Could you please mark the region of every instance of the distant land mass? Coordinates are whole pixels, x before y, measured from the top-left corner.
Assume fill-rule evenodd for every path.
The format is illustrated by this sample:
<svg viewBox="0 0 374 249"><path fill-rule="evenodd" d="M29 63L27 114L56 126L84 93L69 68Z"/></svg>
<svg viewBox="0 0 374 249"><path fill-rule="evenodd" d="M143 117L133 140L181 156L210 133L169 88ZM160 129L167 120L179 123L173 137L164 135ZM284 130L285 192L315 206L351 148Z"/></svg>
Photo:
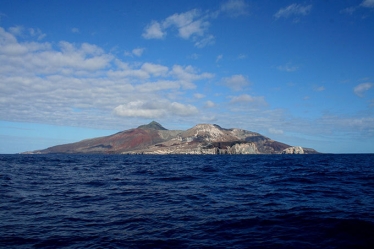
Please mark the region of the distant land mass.
<svg viewBox="0 0 374 249"><path fill-rule="evenodd" d="M112 135L84 140L74 143L58 145L45 149L22 153L24 154L161 154L264 154L317 154L317 150L297 146L293 146L273 140L258 133L236 128L226 129L214 124L199 124L187 130L168 130L158 123L153 120L151 123L117 133Z"/></svg>

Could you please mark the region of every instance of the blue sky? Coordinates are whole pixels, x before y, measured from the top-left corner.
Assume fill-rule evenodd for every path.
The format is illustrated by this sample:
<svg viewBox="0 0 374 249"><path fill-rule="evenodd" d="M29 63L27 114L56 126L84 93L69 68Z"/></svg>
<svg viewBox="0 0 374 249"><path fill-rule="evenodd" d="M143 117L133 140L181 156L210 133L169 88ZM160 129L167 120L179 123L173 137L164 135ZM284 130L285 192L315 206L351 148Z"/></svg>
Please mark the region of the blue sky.
<svg viewBox="0 0 374 249"><path fill-rule="evenodd" d="M374 0L316 1L255 1L245 0L213 1L175 0L153 1L135 0L113 1L31 1L3 0L0 4L0 153L14 153L45 148L53 145L106 135L136 127L154 120L169 129L187 129L199 123L214 123L226 128L241 128L259 133L285 143L313 148L321 152L344 153L374 153Z"/></svg>

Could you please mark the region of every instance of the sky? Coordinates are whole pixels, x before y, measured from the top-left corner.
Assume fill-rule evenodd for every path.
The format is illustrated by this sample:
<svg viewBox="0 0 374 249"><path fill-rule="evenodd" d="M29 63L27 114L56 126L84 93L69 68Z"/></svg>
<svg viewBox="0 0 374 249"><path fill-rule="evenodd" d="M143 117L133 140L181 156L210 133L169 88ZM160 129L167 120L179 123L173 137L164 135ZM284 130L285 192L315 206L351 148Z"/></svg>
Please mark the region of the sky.
<svg viewBox="0 0 374 249"><path fill-rule="evenodd" d="M147 0L63 0L1 0L0 5L0 153L16 153L46 148L54 145L75 142L89 138L108 135L154 121L171 130L185 130L201 123L217 124L224 128L239 128L260 133L272 139L292 145L311 148L328 153L374 153L374 0L313 1L233 0L214 1L178 0L151 1Z"/></svg>

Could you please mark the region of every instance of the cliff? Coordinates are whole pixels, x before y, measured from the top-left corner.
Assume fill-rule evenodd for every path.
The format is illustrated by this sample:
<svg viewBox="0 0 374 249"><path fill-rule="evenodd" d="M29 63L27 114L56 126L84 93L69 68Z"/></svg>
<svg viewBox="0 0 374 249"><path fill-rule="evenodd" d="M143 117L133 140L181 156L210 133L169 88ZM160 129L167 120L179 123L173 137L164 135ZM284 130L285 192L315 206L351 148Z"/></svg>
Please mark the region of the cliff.
<svg viewBox="0 0 374 249"><path fill-rule="evenodd" d="M236 128L232 129L226 129L214 124L199 124L185 131L175 130L168 130L158 123L154 121L146 125L142 125L137 128L124 131L108 136L84 140L79 142L54 146L43 150L33 151L34 154L63 153L88 154L282 154L308 154L319 153L312 149L291 146L283 143L272 140L258 133Z"/></svg>

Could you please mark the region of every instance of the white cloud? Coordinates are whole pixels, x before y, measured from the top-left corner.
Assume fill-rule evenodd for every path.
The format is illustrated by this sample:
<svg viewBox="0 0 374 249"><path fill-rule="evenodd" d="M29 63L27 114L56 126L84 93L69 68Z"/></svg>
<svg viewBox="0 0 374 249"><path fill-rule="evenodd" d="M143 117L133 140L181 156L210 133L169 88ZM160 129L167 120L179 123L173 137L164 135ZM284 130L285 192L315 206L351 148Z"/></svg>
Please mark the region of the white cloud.
<svg viewBox="0 0 374 249"><path fill-rule="evenodd" d="M235 96L231 97L231 103L251 103L261 105L266 105L266 103L264 97L260 96L258 97L254 97L247 94L241 94L243 95Z"/></svg>
<svg viewBox="0 0 374 249"><path fill-rule="evenodd" d="M243 54L239 54L237 58L239 59L243 59L247 58L247 55Z"/></svg>
<svg viewBox="0 0 374 249"><path fill-rule="evenodd" d="M73 33L80 33L79 29L77 28L72 28L71 31Z"/></svg>
<svg viewBox="0 0 374 249"><path fill-rule="evenodd" d="M37 40L41 40L45 38L46 34L42 33L40 29L37 29L29 28L29 32L31 36L37 37Z"/></svg>
<svg viewBox="0 0 374 249"><path fill-rule="evenodd" d="M7 67L0 69L0 72L4 72L11 69L15 72L20 71L20 68L22 68L30 73L49 74L60 72L69 73L69 70L85 72L94 71L106 68L113 59L112 55L103 53L103 50L97 46L84 43L79 47L67 42L62 42L58 43L58 49L53 49L51 44L47 43L27 42L19 43L15 37L1 29L0 30L0 53L4 55L2 58L4 65L8 65Z"/></svg>
<svg viewBox="0 0 374 249"><path fill-rule="evenodd" d="M186 40L190 39L195 42L195 47L201 48L214 43L214 36L206 33L210 24L207 20L209 16L203 16L199 10L194 9L189 11L181 13L176 13L168 17L164 20L159 22L153 21L147 25L142 35L145 39L160 39L165 37L167 33L167 30L171 30L176 29L179 37Z"/></svg>
<svg viewBox="0 0 374 249"><path fill-rule="evenodd" d="M140 92L154 92L168 90L175 89L179 89L182 87L181 86L180 82L176 81L168 80L157 80L157 81L142 83L135 86L136 90L137 90Z"/></svg>
<svg viewBox="0 0 374 249"><path fill-rule="evenodd" d="M351 6L353 7L349 7L341 10L340 13L345 13L351 15L357 10L357 6Z"/></svg>
<svg viewBox="0 0 374 249"><path fill-rule="evenodd" d="M223 78L222 80L223 84L232 89L232 90L239 91L243 89L243 87L244 87L250 84L249 80L245 77L242 75L232 75L234 76Z"/></svg>
<svg viewBox="0 0 374 249"><path fill-rule="evenodd" d="M136 48L132 50L132 54L134 54L136 56L140 57L143 53L145 49L143 48Z"/></svg>
<svg viewBox="0 0 374 249"><path fill-rule="evenodd" d="M207 32L211 24L210 20L217 18L220 14L225 13L232 17L236 17L248 14L248 4L243 0L229 0L221 5L219 10L212 12L208 11L204 12L198 9L194 9L180 13L174 13L173 15L169 16L163 20L159 21L152 20L144 29L142 36L146 39L161 39L165 37L169 31L177 30L177 36L183 39L193 41L196 48L202 48L215 43L215 36Z"/></svg>
<svg viewBox="0 0 374 249"><path fill-rule="evenodd" d="M132 57L135 56L139 57L142 56L143 52L144 52L145 48L136 48L131 51L125 51L124 54L126 56Z"/></svg>
<svg viewBox="0 0 374 249"><path fill-rule="evenodd" d="M175 27L179 28L187 26L193 22L195 18L196 18L200 16L200 12L196 9L195 9L182 13L178 14L176 13L172 15L165 19L165 20L163 23L163 27L167 28L171 26L175 26Z"/></svg>
<svg viewBox="0 0 374 249"><path fill-rule="evenodd" d="M210 108L215 107L215 103L209 100L205 102L205 106L206 108Z"/></svg>
<svg viewBox="0 0 374 249"><path fill-rule="evenodd" d="M158 102L148 102L138 101L134 101L123 105L120 105L114 108L114 112L116 115L128 117L132 117L153 118L158 118L162 117L166 115L166 111L165 107L168 106L163 103L161 104Z"/></svg>
<svg viewBox="0 0 374 249"><path fill-rule="evenodd" d="M201 39L199 39L195 42L195 46L198 48L202 48L209 45L213 45L215 42L215 37L212 35L208 35L206 36Z"/></svg>
<svg viewBox="0 0 374 249"><path fill-rule="evenodd" d="M129 102L129 103L117 106L114 110L114 112L116 115L128 117L154 118L161 118L167 116L190 116L195 115L199 112L196 107L191 105L186 105L181 103L175 102L170 103L168 100L164 100L142 101L138 100L138 101Z"/></svg>
<svg viewBox="0 0 374 249"><path fill-rule="evenodd" d="M13 26L15 27L11 27L8 29L10 33L12 33L14 35L18 36L22 34L24 30L25 29L21 26Z"/></svg>
<svg viewBox="0 0 374 249"><path fill-rule="evenodd" d="M194 53L189 56L188 57L188 58L196 60L199 59L200 55L195 53Z"/></svg>
<svg viewBox="0 0 374 249"><path fill-rule="evenodd" d="M118 64L118 69L116 70L108 70L107 74L110 78L117 79L131 78L135 78L139 80L144 80L150 78L150 76L149 72L140 69L126 63L118 62L118 60L116 60L117 66Z"/></svg>
<svg viewBox="0 0 374 249"><path fill-rule="evenodd" d="M151 23L146 26L142 35L145 39L160 39L164 38L165 35L166 37L166 32L164 32L159 22L155 21L152 21Z"/></svg>
<svg viewBox="0 0 374 249"><path fill-rule="evenodd" d="M181 38L185 39L189 39L192 35L203 36L205 32L209 25L209 22L205 21L202 19L197 19L201 16L200 12L196 9L190 11L178 14L174 14L165 19L164 23L163 21L163 26L165 29L171 27L171 28L175 27L178 29L179 35Z"/></svg>
<svg viewBox="0 0 374 249"><path fill-rule="evenodd" d="M168 67L158 64L148 63L144 63L141 67L141 69L148 73L153 75L154 76L165 76L169 70Z"/></svg>
<svg viewBox="0 0 374 249"><path fill-rule="evenodd" d="M320 92L325 90L325 87L324 86L320 86L318 87L314 87L314 91Z"/></svg>
<svg viewBox="0 0 374 249"><path fill-rule="evenodd" d="M279 129L272 128L268 128L268 132L272 134L279 135L283 134L285 132L283 130Z"/></svg>
<svg viewBox="0 0 374 249"><path fill-rule="evenodd" d="M179 80L185 89L192 89L196 87L192 82L195 81L205 79L209 79L214 77L214 75L209 73L205 73L199 74L196 69L191 66L181 67L183 66L178 65L174 65L172 69L171 74Z"/></svg>
<svg viewBox="0 0 374 249"><path fill-rule="evenodd" d="M107 75L113 78L118 79L131 77L131 78L139 80L147 80L151 78L160 78L151 82L147 82L147 85L142 84L139 89L145 90L147 90L143 87L148 86L152 89L169 89L169 86L174 89L179 88L188 89L192 89L196 88L194 81L205 79L209 79L215 76L209 73L198 73L197 69L196 69L191 66L187 66L183 67L179 65L174 65L170 71L168 67L158 64L150 63L146 62L139 67L139 65L129 65L128 63L124 63L118 60L115 60L118 66L118 70L109 70Z"/></svg>
<svg viewBox="0 0 374 249"><path fill-rule="evenodd" d="M330 132L339 131L339 132L346 131L350 132L353 130L360 131L364 131L363 134L364 136L369 137L374 135L374 118L372 117L366 116L362 117L358 116L344 116L328 115L324 115L324 116L317 120L316 121L321 124L322 124L324 128L332 127Z"/></svg>
<svg viewBox="0 0 374 249"><path fill-rule="evenodd" d="M360 97L363 97L365 92L369 90L369 89L374 86L373 85L372 83L363 83L358 85L353 89L355 94Z"/></svg>
<svg viewBox="0 0 374 249"><path fill-rule="evenodd" d="M358 9L361 7L368 8L374 8L374 0L365 0L361 2L362 3L356 6L352 6L341 10L340 13L345 13L351 15Z"/></svg>
<svg viewBox="0 0 374 249"><path fill-rule="evenodd" d="M206 96L204 94L196 93L194 95L195 98L200 99L204 98Z"/></svg>
<svg viewBox="0 0 374 249"><path fill-rule="evenodd" d="M298 70L299 68L300 67L290 64L292 63L286 63L288 64L278 66L277 69L281 71L289 72L293 72Z"/></svg>
<svg viewBox="0 0 374 249"><path fill-rule="evenodd" d="M361 4L361 6L368 8L374 8L374 0L364 0Z"/></svg>
<svg viewBox="0 0 374 249"><path fill-rule="evenodd" d="M295 15L304 15L304 16L309 14L312 8L312 5L308 5L304 6L303 5L294 3L284 8L279 9L277 13L274 14L274 17L277 18L277 19L282 17L287 18L290 16Z"/></svg>
<svg viewBox="0 0 374 249"><path fill-rule="evenodd" d="M29 36L34 37L39 41L45 38L46 36L46 34L42 33L42 31L41 30L37 28L37 29L30 28L26 30L23 26L13 26L15 27L11 27L8 29L11 34L16 36L20 36L24 37L25 36ZM27 31L29 32L24 32Z"/></svg>
<svg viewBox="0 0 374 249"><path fill-rule="evenodd" d="M243 15L248 15L248 4L246 4L244 0L230 0L225 3L222 4L220 10L225 13L232 17L237 17Z"/></svg>
<svg viewBox="0 0 374 249"><path fill-rule="evenodd" d="M223 55L221 54L216 57L216 61L214 62L218 63L221 59L222 61Z"/></svg>
<svg viewBox="0 0 374 249"><path fill-rule="evenodd" d="M198 113L198 109L194 106L189 104L186 105L181 103L176 102L172 102L171 105L170 111L172 115L183 116L190 116L195 115Z"/></svg>

